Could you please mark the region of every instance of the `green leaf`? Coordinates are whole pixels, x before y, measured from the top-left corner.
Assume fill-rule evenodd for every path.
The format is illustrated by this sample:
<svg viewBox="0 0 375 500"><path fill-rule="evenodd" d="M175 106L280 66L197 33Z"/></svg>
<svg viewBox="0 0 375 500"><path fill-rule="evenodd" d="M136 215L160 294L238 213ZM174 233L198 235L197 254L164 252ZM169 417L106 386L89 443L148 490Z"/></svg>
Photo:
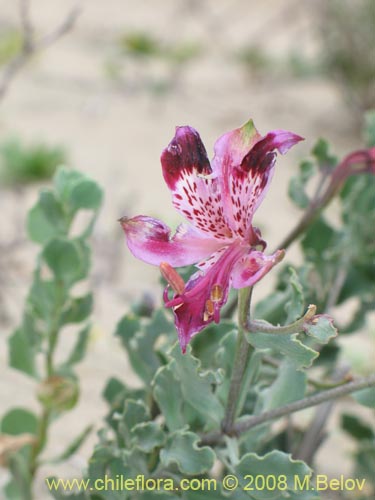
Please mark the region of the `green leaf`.
<svg viewBox="0 0 375 500"><path fill-rule="evenodd" d="M38 373L36 363L36 358L37 350L32 338L31 331L33 326L31 322L30 325L24 324L14 331L14 332L10 337L8 341L9 349L9 363L11 367L23 372L32 377L38 378Z"/></svg>
<svg viewBox="0 0 375 500"><path fill-rule="evenodd" d="M314 319L318 322L311 324L306 324L304 328L305 333L314 338L318 342L322 344L327 344L331 339L336 337L338 333L337 329L333 323L333 318L325 315L318 316Z"/></svg>
<svg viewBox="0 0 375 500"><path fill-rule="evenodd" d="M211 369L214 367L222 367L221 363L216 362L215 358L218 350L219 343L225 335L236 327L232 321L225 320L221 320L219 324L212 324L205 328L205 335L198 335L194 336L191 343L193 355L199 359L203 368Z"/></svg>
<svg viewBox="0 0 375 500"><path fill-rule="evenodd" d="M86 352L90 336L91 326L89 325L85 327L78 333L78 337L68 358L63 364L63 366L71 366L78 363L83 359Z"/></svg>
<svg viewBox="0 0 375 500"><path fill-rule="evenodd" d="M63 462L68 459L78 451L87 438L92 432L95 426L91 425L88 425L67 447L59 456L50 459L46 459L45 462L55 464Z"/></svg>
<svg viewBox="0 0 375 500"><path fill-rule="evenodd" d="M306 161L301 162L299 169L300 170L299 174L291 179L288 190L288 194L292 201L300 208L307 208L310 202L309 196L305 193L305 188L308 181L315 173L316 169L313 162L304 160Z"/></svg>
<svg viewBox="0 0 375 500"><path fill-rule="evenodd" d="M281 488L270 489L266 488L255 488L247 492L249 497L258 500L267 500L278 499L285 495L284 491L294 491L296 488L296 477L303 481L306 476L311 476L312 471L304 462L292 459L291 455L282 452L275 450L262 457L254 453L249 453L243 456L238 464L234 467L234 471L239 480L241 486L244 488L249 484L248 476L250 473L252 477L261 476L265 477L271 474L277 478L277 485L281 485ZM280 478L285 478L285 482L280 483Z"/></svg>
<svg viewBox="0 0 375 500"><path fill-rule="evenodd" d="M85 320L91 314L93 305L93 297L92 292L82 297L72 298L67 306L62 313L61 320L61 326L69 323L79 323Z"/></svg>
<svg viewBox="0 0 375 500"><path fill-rule="evenodd" d="M36 203L33 207L28 213L27 218L27 232L30 239L36 243L40 244L44 244L53 238L61 235L59 227L52 224L49 220L43 209L39 203Z"/></svg>
<svg viewBox="0 0 375 500"><path fill-rule="evenodd" d="M316 142L316 143L312 150L312 153L315 157L320 167L321 168L334 167L338 161L336 156L332 155L330 151L330 147L327 141L321 138Z"/></svg>
<svg viewBox="0 0 375 500"><path fill-rule="evenodd" d="M352 436L355 440L370 440L374 439L375 435L373 429L366 424L360 419L356 415L343 414L341 417L341 426L345 432Z"/></svg>
<svg viewBox="0 0 375 500"><path fill-rule="evenodd" d="M165 317L164 311L160 310L155 312L150 320L144 324L137 318L131 314L126 315L118 324L114 335L119 336L128 353L129 359L133 369L147 385L150 383L160 365L160 360L155 351L154 346L156 341L160 336L169 332L173 326Z"/></svg>
<svg viewBox="0 0 375 500"><path fill-rule="evenodd" d="M69 198L69 201L74 210L85 209L97 210L101 204L103 195L102 191L95 181L87 179L83 179L79 182L78 182L72 187Z"/></svg>
<svg viewBox="0 0 375 500"><path fill-rule="evenodd" d="M216 375L212 372L202 372L200 369L200 361L192 356L191 351L191 347L188 347L186 354L182 354L179 344L177 342L170 352L171 359L170 363L170 367L175 376L180 382L184 401L188 402L197 412L210 422L220 423L224 415L224 409L217 397L212 391L212 385L217 382Z"/></svg>
<svg viewBox="0 0 375 500"><path fill-rule="evenodd" d="M184 430L180 430L169 436L165 446L160 453L160 459L162 464L166 467L175 464L180 472L184 474L191 475L203 474L211 469L215 460L215 454L211 448L207 446L201 447L197 447L200 440L198 434Z"/></svg>
<svg viewBox="0 0 375 500"><path fill-rule="evenodd" d="M56 197L54 192L50 190L42 190L39 195L38 203L40 206L46 218L51 225L56 228L57 234L62 235L66 235L69 228L69 222L64 212L63 207L59 200Z"/></svg>
<svg viewBox="0 0 375 500"><path fill-rule="evenodd" d="M304 311L304 303L303 288L301 284L297 273L294 268L290 267L289 270L290 276L288 284L288 292L289 300L285 304L285 308L287 315L286 323L290 323L296 320L301 317Z"/></svg>
<svg viewBox="0 0 375 500"><path fill-rule="evenodd" d="M164 432L163 432L159 423L153 422L143 422L134 426L131 433L132 435L132 443L142 451L146 453L150 453L154 449L163 445L165 440Z"/></svg>
<svg viewBox="0 0 375 500"><path fill-rule="evenodd" d="M258 349L270 349L276 352L284 355L294 363L297 369L307 368L311 366L314 360L319 356L318 352L305 345L299 340L296 338L297 334L287 335L270 334L260 333L247 333L247 338L249 343Z"/></svg>
<svg viewBox="0 0 375 500"><path fill-rule="evenodd" d="M127 389L123 382L118 379L112 376L107 382L102 394L103 398L112 406L115 404L118 399Z"/></svg>
<svg viewBox="0 0 375 500"><path fill-rule="evenodd" d="M179 382L175 377L173 371L169 365L167 365L158 370L153 381L153 396L159 407L165 419L168 429L172 432L179 429L184 426L185 422L182 410L183 398Z"/></svg>
<svg viewBox="0 0 375 500"><path fill-rule="evenodd" d="M67 239L55 238L46 245L43 252L43 256L47 264L53 272L57 280L63 282L66 286L70 286L74 283L86 277L89 265L89 251L83 242L75 241L74 242Z"/></svg>
<svg viewBox="0 0 375 500"><path fill-rule="evenodd" d="M131 441L132 437L132 431L134 427L140 423L148 421L150 417L149 411L143 401L127 400L125 403L125 405L121 420L119 424L119 431L124 438L125 441L128 445Z"/></svg>
<svg viewBox="0 0 375 500"><path fill-rule="evenodd" d="M10 500L32 500L33 497L32 492L32 478L31 478L29 462L27 457L21 450L20 452L14 453L10 456L8 465L12 478L5 488L6 497Z"/></svg>
<svg viewBox="0 0 375 500"><path fill-rule="evenodd" d="M365 135L367 147L375 147L375 109L372 109L365 113Z"/></svg>
<svg viewBox="0 0 375 500"><path fill-rule="evenodd" d="M3 434L17 435L25 433L36 434L38 427L38 419L33 413L28 410L21 408L14 408L7 412L3 417L0 424L0 429Z"/></svg>
<svg viewBox="0 0 375 500"><path fill-rule="evenodd" d="M288 360L284 360L281 364L279 368L277 377L270 387L262 391L263 406L262 411L273 409L303 398L305 394L307 377L305 373L296 369L295 365Z"/></svg>
<svg viewBox="0 0 375 500"><path fill-rule="evenodd" d="M364 406L371 408L375 408L375 387L372 387L364 389L352 393L352 395L356 401Z"/></svg>

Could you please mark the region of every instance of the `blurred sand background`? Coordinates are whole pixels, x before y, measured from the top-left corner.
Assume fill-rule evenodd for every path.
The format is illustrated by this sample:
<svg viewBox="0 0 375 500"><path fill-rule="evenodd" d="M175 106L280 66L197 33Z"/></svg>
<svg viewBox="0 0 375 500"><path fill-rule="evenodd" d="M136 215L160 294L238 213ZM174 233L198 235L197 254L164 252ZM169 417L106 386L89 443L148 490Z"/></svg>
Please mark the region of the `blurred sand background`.
<svg viewBox="0 0 375 500"><path fill-rule="evenodd" d="M0 107L0 137L17 136L26 141L41 141L66 147L73 166L93 177L105 189L105 201L94 236L93 279L96 295L93 332L87 359L78 367L82 388L79 406L56 423L47 455L55 455L90 421L98 427L106 409L100 394L108 377L114 375L136 384L123 353L113 335L116 322L134 300L147 290L160 295L157 270L134 259L127 250L117 220L122 215L150 214L175 227L180 220L171 207L169 194L161 175L159 156L172 137L175 125L190 124L198 129L210 155L215 139L225 131L238 127L251 116L262 134L274 128L285 128L304 136L307 140L279 160L269 195L257 212L255 220L272 250L296 220L298 212L287 199L286 188L300 158L308 152L318 137L325 136L341 155L362 144L360 135L336 85L323 76L296 78L283 68L283 63L295 50L309 58L321 50L317 36L319 18L310 1L204 0L200 1L166 0L88 0L73 31L35 59L14 81ZM34 397L34 384L21 374L6 367L6 338L21 318L23 299L30 283L36 247L26 242L2 253L3 274L0 278L3 317L0 324L0 415L13 406L22 405L38 410ZM200 49L198 55L176 68L163 61L140 62L131 60L121 63L121 75L116 67L115 48L120 35L135 31L148 33L168 44L194 44ZM0 250L6 242L25 238L24 222L27 211L35 201L39 185L14 191L0 188ZM318 454L319 471L329 475L349 473L349 445L333 424L332 433ZM46 33L64 17L74 2L70 0L32 0L32 16L37 32ZM254 74L238 62L236 55L243 46L260 46L270 57L278 59L282 69L269 76ZM45 467L40 473L37 499L49 498L43 487L43 478L52 471L64 477L79 476L95 440L95 436L63 467ZM19 24L17 1L0 0L0 27ZM270 276L256 292L260 298L272 281ZM291 258L298 258L298 252L292 247ZM0 485L5 479L5 472L0 470ZM66 337L66 346L73 340Z"/></svg>

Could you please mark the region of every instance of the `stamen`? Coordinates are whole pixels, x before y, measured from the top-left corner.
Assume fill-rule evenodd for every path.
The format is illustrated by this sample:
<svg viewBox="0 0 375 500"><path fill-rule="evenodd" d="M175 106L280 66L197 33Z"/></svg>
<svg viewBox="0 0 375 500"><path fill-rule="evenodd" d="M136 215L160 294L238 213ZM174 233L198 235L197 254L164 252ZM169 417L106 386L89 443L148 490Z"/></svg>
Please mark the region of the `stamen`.
<svg viewBox="0 0 375 500"><path fill-rule="evenodd" d="M221 286L221 285L216 284L212 287L210 295L211 301L213 301L215 303L221 301L223 297L223 289Z"/></svg>
<svg viewBox="0 0 375 500"><path fill-rule="evenodd" d="M173 267L166 262L161 262L159 266L161 274L176 294L181 295L185 292L185 284L182 278Z"/></svg>
<svg viewBox="0 0 375 500"><path fill-rule="evenodd" d="M214 312L214 303L209 299L208 299L205 304L205 309L203 317L204 322L205 321L207 321L213 316Z"/></svg>

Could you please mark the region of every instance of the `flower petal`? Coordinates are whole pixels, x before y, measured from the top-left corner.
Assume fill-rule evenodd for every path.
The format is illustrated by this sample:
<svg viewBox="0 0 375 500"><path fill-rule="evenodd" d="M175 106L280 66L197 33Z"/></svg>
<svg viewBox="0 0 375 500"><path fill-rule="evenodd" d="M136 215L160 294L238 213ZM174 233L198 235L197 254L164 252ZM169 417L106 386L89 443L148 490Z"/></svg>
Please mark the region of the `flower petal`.
<svg viewBox="0 0 375 500"><path fill-rule="evenodd" d="M150 264L158 265L162 262L166 262L172 266L178 267L192 264L210 255L222 246L222 242L213 238L208 238L197 231L192 227L182 223L177 229L175 235L171 238L170 234L171 230L160 220L145 216L140 215L130 219L123 217L120 221L127 237L127 243L130 250L134 256Z"/></svg>
<svg viewBox="0 0 375 500"><path fill-rule="evenodd" d="M255 211L264 197L273 173L276 156L275 149L283 154L302 138L293 133L281 130L272 131L262 138L251 120L241 128L228 133L221 137L215 144L215 156L213 162L213 169L215 174L220 181L225 215L234 233L239 236L248 238L252 244L251 222Z"/></svg>
<svg viewBox="0 0 375 500"><path fill-rule="evenodd" d="M172 193L173 204L178 211L201 232L209 234L218 239L225 240L231 237L231 232L225 219L218 182L212 175L212 170L203 144L197 131L191 127L185 126L176 128L175 136L162 154L161 159L164 178Z"/></svg>
<svg viewBox="0 0 375 500"><path fill-rule="evenodd" d="M267 273L269 272L272 267L283 259L285 252L281 250L276 251L273 255L267 256L262 252L253 250L250 250L250 252L235 264L232 274L232 284L233 288L239 289L254 285L258 281Z"/></svg>
<svg viewBox="0 0 375 500"><path fill-rule="evenodd" d="M187 346L192 336L200 332L205 326L214 321L218 323L220 319L220 310L227 300L230 284L230 279L233 267L238 260L242 258L248 247L244 247L240 242L236 241L227 247L226 249L214 263L203 272L199 271L192 276L187 283L184 292L180 295L175 295L173 299L166 301L165 306L173 308L176 326L182 351L185 352Z"/></svg>

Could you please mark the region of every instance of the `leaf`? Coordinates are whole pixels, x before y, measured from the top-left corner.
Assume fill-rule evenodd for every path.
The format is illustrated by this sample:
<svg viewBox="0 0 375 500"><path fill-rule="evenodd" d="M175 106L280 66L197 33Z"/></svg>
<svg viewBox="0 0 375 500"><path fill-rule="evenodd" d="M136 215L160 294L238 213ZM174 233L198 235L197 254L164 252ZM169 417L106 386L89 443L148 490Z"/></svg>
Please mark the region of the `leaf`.
<svg viewBox="0 0 375 500"><path fill-rule="evenodd" d="M131 314L124 316L117 326L115 335L119 336L128 353L130 362L134 370L146 384L151 383L155 373L160 365L160 360L155 351L154 346L157 339L162 335L168 332L173 326L165 317L164 311L159 310L155 312L150 320L144 324L137 318Z"/></svg>
<svg viewBox="0 0 375 500"><path fill-rule="evenodd" d="M330 147L327 141L321 138L316 142L312 150L312 153L316 159L320 167L321 168L325 169L329 167L333 168L338 162L337 157L331 154L330 150L329 152Z"/></svg>
<svg viewBox="0 0 375 500"><path fill-rule="evenodd" d="M150 453L154 449L163 445L165 440L165 436L163 432L159 423L153 422L143 422L134 426L131 433L132 435L132 441L134 445L142 451L146 453Z"/></svg>
<svg viewBox="0 0 375 500"><path fill-rule="evenodd" d="M304 330L307 335L312 337L321 344L327 344L331 339L336 337L338 333L337 329L333 323L333 318L327 315L318 315L314 317L313 324L305 324Z"/></svg>
<svg viewBox="0 0 375 500"><path fill-rule="evenodd" d="M327 249L334 246L336 241L338 238L338 234L326 221L321 215L314 221L308 227L301 242L302 248L306 256L315 262L324 262L326 258Z"/></svg>
<svg viewBox="0 0 375 500"><path fill-rule="evenodd" d="M38 419L33 413L28 410L21 408L14 408L7 412L3 417L0 424L0 430L2 434L19 435L27 433L31 434L36 435L38 427Z"/></svg>
<svg viewBox="0 0 375 500"><path fill-rule="evenodd" d="M174 433L168 437L165 447L160 451L160 462L166 467L175 464L180 472L184 474L191 475L203 474L211 469L215 460L215 454L211 448L207 446L199 448L198 445L200 438L197 434L185 430L181 430Z"/></svg>
<svg viewBox="0 0 375 500"><path fill-rule="evenodd" d="M310 161L305 160L300 163L299 170L299 174L291 179L288 189L288 194L291 200L300 208L307 208L310 202L309 196L307 194L305 190L308 180L316 173L316 169L313 163Z"/></svg>
<svg viewBox="0 0 375 500"><path fill-rule="evenodd" d="M77 452L92 432L95 426L92 425L88 425L67 447L61 454L56 457L44 460L45 463L54 464L58 464L65 461Z"/></svg>
<svg viewBox="0 0 375 500"><path fill-rule="evenodd" d="M9 348L9 363L11 367L23 372L32 377L38 378L38 373L35 361L37 352L35 346L34 346L28 333L29 332L27 325L23 325L15 330L8 340Z"/></svg>
<svg viewBox="0 0 375 500"><path fill-rule="evenodd" d="M83 179L79 182L78 182L72 187L69 198L69 201L72 206L74 210L85 209L97 210L101 204L103 195L102 191L95 181L87 179Z"/></svg>
<svg viewBox="0 0 375 500"><path fill-rule="evenodd" d="M263 406L262 411L273 409L303 398L305 394L307 377L305 373L296 369L295 365L288 360L284 360L281 364L279 368L277 377L270 387L262 391Z"/></svg>
<svg viewBox="0 0 375 500"><path fill-rule="evenodd" d="M119 431L128 445L131 441L132 437L132 429L140 423L148 421L150 417L149 411L143 401L127 400L125 404L124 410L119 425Z"/></svg>
<svg viewBox="0 0 375 500"><path fill-rule="evenodd" d="M27 225L27 232L30 239L36 243L43 245L53 238L64 235L64 231L61 224L55 225L46 212L46 207L41 204L39 200L28 213L26 227Z"/></svg>
<svg viewBox="0 0 375 500"><path fill-rule="evenodd" d="M32 480L28 460L22 451L12 454L9 458L8 468L11 473L12 478L5 488L6 495L9 500L32 500Z"/></svg>
<svg viewBox="0 0 375 500"><path fill-rule="evenodd" d="M289 300L285 304L285 311L287 312L287 316L286 323L290 323L296 320L302 316L304 309L304 303L303 288L301 284L297 273L294 268L290 267L289 270L290 276L288 284L288 294Z"/></svg>
<svg viewBox="0 0 375 500"><path fill-rule="evenodd" d="M71 366L78 363L83 359L86 352L88 343L90 338L91 326L87 325L78 333L78 337L74 346L66 361L63 364L63 366Z"/></svg>
<svg viewBox="0 0 375 500"><path fill-rule="evenodd" d="M62 313L60 322L62 326L69 323L79 323L85 320L91 314L93 305L93 297L92 292L82 297L72 298L67 306Z"/></svg>
<svg viewBox="0 0 375 500"><path fill-rule="evenodd" d="M188 402L199 414L209 421L219 423L222 419L224 415L224 409L217 397L212 391L212 384L217 381L213 372L202 372L200 369L200 361L191 355L191 346L183 356L180 347L177 342L170 352L171 359L170 363L170 367L175 376L180 382L184 401Z"/></svg>
<svg viewBox="0 0 375 500"><path fill-rule="evenodd" d="M356 401L364 406L371 408L375 408L375 387L369 387L371 388L366 388L356 392L352 393L352 395Z"/></svg>
<svg viewBox="0 0 375 500"><path fill-rule="evenodd" d="M69 286L85 277L87 273L89 265L89 253L88 249L83 242L76 241L60 238L55 238L46 245L43 251L43 256L47 264L54 274L56 279L62 282L67 286Z"/></svg>
<svg viewBox="0 0 375 500"><path fill-rule="evenodd" d="M225 320L221 320L219 324L211 324L205 328L205 335L198 335L194 336L191 343L192 347L192 352L195 357L199 359L203 368L211 369L215 366L219 367L223 365L219 363L215 362L215 360L218 348L220 342L229 331L236 327L232 321Z"/></svg>
<svg viewBox="0 0 375 500"><path fill-rule="evenodd" d="M168 428L170 432L177 430L184 426L185 422L182 410L183 398L179 382L175 377L173 371L169 365L159 368L152 383L153 389L153 396L159 407L165 419Z"/></svg>
<svg viewBox="0 0 375 500"><path fill-rule="evenodd" d="M346 432L352 437L357 440L370 440L374 439L375 435L374 430L366 424L355 415L343 414L341 417L341 425L342 429Z"/></svg>
<svg viewBox="0 0 375 500"><path fill-rule="evenodd" d="M277 484L280 484L279 480L285 476L285 482L282 486L282 489L255 488L247 492L249 497L258 500L267 500L278 499L285 495L284 491L295 491L296 476L302 481L307 476L311 476L312 471L304 462L297 460L293 460L291 455L275 450L261 457L254 453L249 453L243 456L238 464L234 467L234 471L239 480L241 487L245 488L248 483L248 475L255 477L259 475L265 477L271 474L277 478Z"/></svg>
<svg viewBox="0 0 375 500"><path fill-rule="evenodd" d="M367 147L375 147L375 110L373 109L374 110L370 110L365 113L365 134Z"/></svg>
<svg viewBox="0 0 375 500"><path fill-rule="evenodd" d="M27 305L29 308L32 315L43 320L45 323L49 324L53 321L56 314L56 311L60 309L60 305L65 299L65 292L57 282L52 280L41 280L39 269L34 273L34 280L27 299Z"/></svg>
<svg viewBox="0 0 375 500"><path fill-rule="evenodd" d="M42 190L40 193L38 202L47 220L52 226L56 228L57 234L62 235L66 235L69 229L69 225L61 203L56 197L54 192L51 190Z"/></svg>
<svg viewBox="0 0 375 500"><path fill-rule="evenodd" d="M103 398L112 406L115 404L118 399L127 389L123 382L118 379L112 376L107 382L102 394Z"/></svg>
<svg viewBox="0 0 375 500"><path fill-rule="evenodd" d="M246 335L250 344L259 349L270 349L276 352L284 355L293 362L298 370L310 367L315 359L319 356L318 352L305 345L299 340L296 338L297 334L287 335L270 334L260 333L249 333Z"/></svg>
<svg viewBox="0 0 375 500"><path fill-rule="evenodd" d="M46 459L45 462L50 463L57 464L65 461L77 452L87 438L92 432L95 426L91 425L88 425L67 447L59 456L50 459Z"/></svg>

